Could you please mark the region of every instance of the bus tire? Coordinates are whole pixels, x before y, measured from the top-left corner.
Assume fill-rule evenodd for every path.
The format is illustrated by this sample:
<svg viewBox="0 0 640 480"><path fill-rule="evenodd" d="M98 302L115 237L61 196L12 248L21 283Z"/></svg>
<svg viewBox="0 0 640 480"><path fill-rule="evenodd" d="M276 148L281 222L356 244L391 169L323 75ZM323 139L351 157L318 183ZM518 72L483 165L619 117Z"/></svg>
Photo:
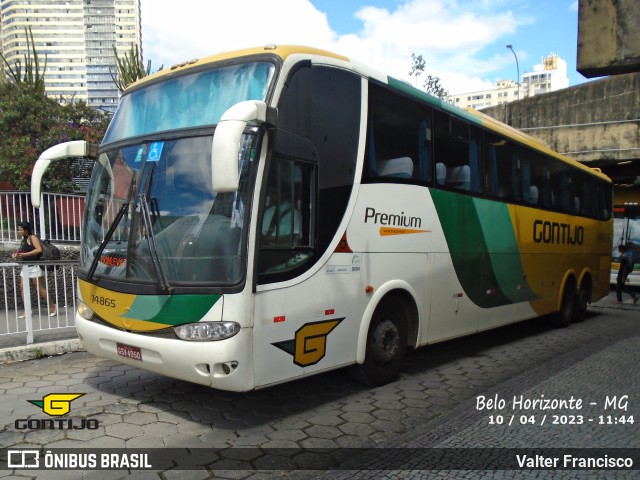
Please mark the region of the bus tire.
<svg viewBox="0 0 640 480"><path fill-rule="evenodd" d="M583 287L578 289L576 294L575 305L572 320L575 323L579 323L585 320L586 316L586 312L588 307L590 295Z"/></svg>
<svg viewBox="0 0 640 480"><path fill-rule="evenodd" d="M551 316L551 322L552 326L562 328L568 327L573 319L576 305L576 294L574 282L567 282L564 288L561 301L560 310Z"/></svg>
<svg viewBox="0 0 640 480"><path fill-rule="evenodd" d="M369 386L381 386L394 380L399 374L405 355L407 340L407 320L405 312L400 303L394 299L385 299L376 309L371 320L367 336L367 343L364 363L350 368L349 373L355 380Z"/></svg>

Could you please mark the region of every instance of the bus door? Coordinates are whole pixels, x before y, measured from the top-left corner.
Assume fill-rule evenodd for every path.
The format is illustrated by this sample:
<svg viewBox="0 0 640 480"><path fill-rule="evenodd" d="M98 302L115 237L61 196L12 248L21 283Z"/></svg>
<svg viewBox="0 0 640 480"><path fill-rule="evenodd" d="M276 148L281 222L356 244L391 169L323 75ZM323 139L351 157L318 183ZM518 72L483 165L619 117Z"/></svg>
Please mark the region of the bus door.
<svg viewBox="0 0 640 480"><path fill-rule="evenodd" d="M254 311L254 369L256 386L263 386L355 361L355 351L352 331L357 333L356 311L358 303L353 300L359 287L359 258L356 254L334 253L327 266L318 267L318 212L317 167L315 148L307 140L288 134L286 153L274 153L267 165L260 200L256 245L256 279ZM281 146L284 133L279 131L278 152L284 151Z"/></svg>

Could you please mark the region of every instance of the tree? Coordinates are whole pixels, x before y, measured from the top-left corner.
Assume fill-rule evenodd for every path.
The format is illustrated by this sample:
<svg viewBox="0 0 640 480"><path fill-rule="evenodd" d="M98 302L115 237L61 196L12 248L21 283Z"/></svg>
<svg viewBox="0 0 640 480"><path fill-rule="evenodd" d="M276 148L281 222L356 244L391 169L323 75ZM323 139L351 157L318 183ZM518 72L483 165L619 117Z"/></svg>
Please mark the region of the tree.
<svg viewBox="0 0 640 480"><path fill-rule="evenodd" d="M41 74L39 68L39 57L35 48L31 27L25 28L25 33L27 44L27 49L24 58L24 75L21 62L18 60L15 65L15 69L11 66L5 57L0 52L1 57L8 69L8 74L16 84L28 86L44 96L45 91L44 74L46 70L47 58L45 54L44 61L44 66Z"/></svg>
<svg viewBox="0 0 640 480"><path fill-rule="evenodd" d="M100 111L89 108L85 102L81 101L61 105L45 95L45 74L47 61L45 56L44 66L41 74L39 57L34 44L32 32L30 28L24 31L27 37L27 52L24 56L24 68L19 60L13 68L1 53L0 56L8 69L8 81L0 81L0 164L0 178L13 184L16 189L25 190L30 189L30 176L33 166L41 153L51 146L67 141L76 140L84 140L98 144L106 130L110 118ZM55 162L42 180L44 190L59 192L71 192L79 190L71 178L78 177L80 166L77 162Z"/></svg>
<svg viewBox="0 0 640 480"><path fill-rule="evenodd" d="M131 84L140 79L143 78L151 73L151 59L147 63L146 70L143 64L141 56L137 45L133 45L129 51L125 54L123 58L119 57L115 46L113 46L113 50L116 60L116 74L112 71L110 71L112 79L121 93ZM162 70L162 65L159 70Z"/></svg>
<svg viewBox="0 0 640 480"><path fill-rule="evenodd" d="M449 97L449 93L442 85L439 77L433 76L430 73L422 84L426 91L441 99L445 100ZM426 62L421 54L417 56L413 52L411 56L412 60L412 66L408 76L413 76L417 79L423 74L425 73L426 67Z"/></svg>
<svg viewBox="0 0 640 480"><path fill-rule="evenodd" d="M0 83L0 170L0 178L11 182L18 190L28 190L30 186L30 176L35 162L43 151L52 146L62 142L74 140L84 140L98 144L106 130L110 117L99 111L90 108L82 101L61 105L33 88L30 83L18 82ZM71 179L78 175L79 164L72 162L54 162L43 180L43 189L47 191L64 192L72 192L80 189Z"/></svg>

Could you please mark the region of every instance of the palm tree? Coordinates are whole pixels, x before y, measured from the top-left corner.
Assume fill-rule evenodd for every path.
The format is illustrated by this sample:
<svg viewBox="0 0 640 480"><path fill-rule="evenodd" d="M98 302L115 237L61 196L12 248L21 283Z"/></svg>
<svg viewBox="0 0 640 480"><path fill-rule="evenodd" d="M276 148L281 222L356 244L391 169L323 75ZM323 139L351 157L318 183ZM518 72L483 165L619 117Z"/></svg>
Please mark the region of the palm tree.
<svg viewBox="0 0 640 480"><path fill-rule="evenodd" d="M44 66L41 74L39 67L39 59L33 39L33 35L30 27L24 29L27 40L27 51L24 56L24 72L23 74L21 62L18 60L13 68L1 52L0 56L7 66L9 75L13 80L16 85L23 85L33 89L38 93L44 95L45 91L44 75L46 70L47 58L45 54Z"/></svg>
<svg viewBox="0 0 640 480"><path fill-rule="evenodd" d="M146 70L143 64L141 56L137 45L133 45L129 51L125 54L123 58L119 57L115 45L113 49L117 64L116 67L117 69L116 74L110 70L111 76L119 91L121 93L131 84L140 79L143 78L151 73L151 59L147 63ZM162 65L158 70L162 70Z"/></svg>

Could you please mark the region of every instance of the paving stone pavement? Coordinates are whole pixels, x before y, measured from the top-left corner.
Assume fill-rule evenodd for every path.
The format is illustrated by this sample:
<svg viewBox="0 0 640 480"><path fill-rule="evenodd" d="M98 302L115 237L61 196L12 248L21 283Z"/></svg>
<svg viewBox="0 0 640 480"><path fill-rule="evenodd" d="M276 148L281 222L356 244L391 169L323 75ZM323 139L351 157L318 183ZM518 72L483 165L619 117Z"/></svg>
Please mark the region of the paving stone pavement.
<svg viewBox="0 0 640 480"><path fill-rule="evenodd" d="M341 370L253 392L243 393L223 392L160 376L82 352L0 365L0 449L68 449L143 448L166 453L167 466L148 471L132 470L0 470L0 478L86 479L117 478L137 479L210 478L244 479L283 478L639 478L639 471L533 470L524 471L502 470L430 471L419 457L434 449L585 448L637 448L640 441L640 387L637 371L640 355L640 305L615 305L608 298L594 306L586 322L564 329L551 329L543 320L531 321L409 352L401 377L387 386L372 389L356 384ZM603 395L629 396L627 415L634 415L639 423L620 425L595 425L591 422L569 425L539 424L543 412L535 412L535 424L519 424L521 414L508 407L493 411L478 411L477 396L509 399L518 394L530 399L579 397L586 402L604 402ZM41 419L47 416L28 400L39 400L49 393L84 393L71 403L73 422L93 421L96 429L16 429L16 419ZM170 455L179 455L185 448L202 457L203 468L186 470L172 465ZM393 461L382 469L374 469L383 458L404 453L416 453L402 470ZM515 413L516 425L490 424L490 414L508 419ZM602 403L584 410L584 416L598 419ZM557 409L551 413L560 416L577 412ZM331 470L341 461L350 471Z"/></svg>

